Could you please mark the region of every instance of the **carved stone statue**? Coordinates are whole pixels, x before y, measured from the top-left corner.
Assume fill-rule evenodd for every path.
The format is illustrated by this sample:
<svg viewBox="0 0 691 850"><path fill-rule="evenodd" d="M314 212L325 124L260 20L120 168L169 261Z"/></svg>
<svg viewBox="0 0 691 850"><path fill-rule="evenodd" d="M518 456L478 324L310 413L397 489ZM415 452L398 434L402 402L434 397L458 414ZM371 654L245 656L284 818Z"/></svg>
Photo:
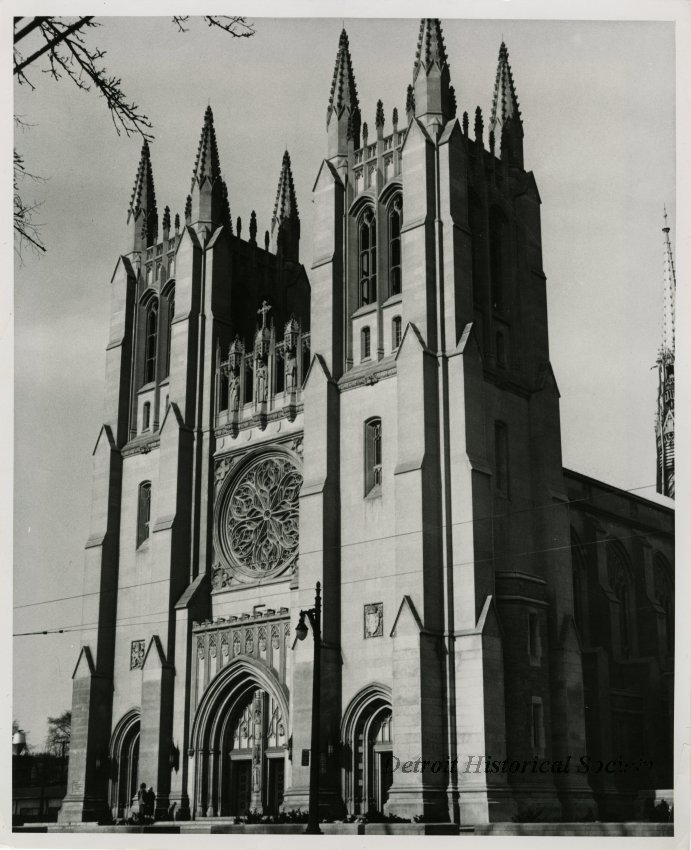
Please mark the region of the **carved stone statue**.
<svg viewBox="0 0 691 850"><path fill-rule="evenodd" d="M259 359L258 358L256 368L256 397L257 403L263 403L267 401L268 389L268 373L266 365L263 360Z"/></svg>
<svg viewBox="0 0 691 850"><path fill-rule="evenodd" d="M293 391L296 389L297 379L297 362L295 353L291 351L286 353L285 366L285 391Z"/></svg>
<svg viewBox="0 0 691 850"><path fill-rule="evenodd" d="M239 388L240 380L238 375L232 374L229 380L229 409L232 413L238 411L239 407Z"/></svg>

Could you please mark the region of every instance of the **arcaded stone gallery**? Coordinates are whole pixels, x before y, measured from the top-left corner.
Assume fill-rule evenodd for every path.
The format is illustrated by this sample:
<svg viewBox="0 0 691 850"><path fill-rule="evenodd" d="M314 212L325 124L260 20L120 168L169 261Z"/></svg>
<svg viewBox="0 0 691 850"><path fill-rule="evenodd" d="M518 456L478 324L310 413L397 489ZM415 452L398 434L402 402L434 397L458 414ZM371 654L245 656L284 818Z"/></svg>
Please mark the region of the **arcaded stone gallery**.
<svg viewBox="0 0 691 850"><path fill-rule="evenodd" d="M522 119L507 47L499 51L491 114L458 112L440 22L423 18L402 63L415 60L404 114L386 115L380 100L372 128L362 121L347 34L341 32L326 116L323 162L314 162L312 266L300 265L300 219L288 151L276 161L278 186L270 233L257 233L256 217L233 226L210 106L206 111L183 218L158 209L150 149L144 144L127 215L131 238L114 261L103 424L94 449L91 531L86 547L83 623L89 625L73 674L72 739L62 822L123 819L142 781L156 789L156 819L206 819L308 809L311 764L318 763L321 815L380 813L468 824L508 820L529 807L563 820L625 817L634 812L642 792L672 788L674 589L673 511L562 467L559 393L549 357L546 284L542 261L539 180L524 160ZM311 746L314 641L295 639L301 611L313 607L319 581L323 604L318 753ZM580 759L637 762L633 771L578 771Z"/></svg>

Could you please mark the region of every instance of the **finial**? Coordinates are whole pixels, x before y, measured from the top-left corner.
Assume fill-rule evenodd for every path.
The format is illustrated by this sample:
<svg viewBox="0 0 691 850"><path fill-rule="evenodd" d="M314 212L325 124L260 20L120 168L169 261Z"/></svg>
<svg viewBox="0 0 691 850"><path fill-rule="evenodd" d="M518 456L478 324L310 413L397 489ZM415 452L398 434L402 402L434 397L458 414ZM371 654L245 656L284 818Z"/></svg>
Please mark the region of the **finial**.
<svg viewBox="0 0 691 850"><path fill-rule="evenodd" d="M481 108L477 105L475 113L474 132L476 142L483 143L483 134L484 128L482 112Z"/></svg>
<svg viewBox="0 0 691 850"><path fill-rule="evenodd" d="M375 122L376 129L383 128L385 120L384 115L383 103L381 99L377 101L376 109Z"/></svg>
<svg viewBox="0 0 691 850"><path fill-rule="evenodd" d="M495 135L494 130L490 130L489 137L489 146L490 152L493 156L495 153Z"/></svg>
<svg viewBox="0 0 691 850"><path fill-rule="evenodd" d="M394 107L392 115L392 123L395 131L397 129L398 121L398 111L396 107Z"/></svg>
<svg viewBox="0 0 691 850"><path fill-rule="evenodd" d="M192 209L192 199L190 194L188 194L186 200L185 208L184 212L186 223L187 224L191 223Z"/></svg>
<svg viewBox="0 0 691 850"><path fill-rule="evenodd" d="M462 124L463 132L466 137L468 136L469 128L469 119L468 112L464 110L462 120Z"/></svg>
<svg viewBox="0 0 691 850"><path fill-rule="evenodd" d="M256 212L253 210L250 217L249 232L250 242L256 245L257 225L256 216Z"/></svg>
<svg viewBox="0 0 691 850"><path fill-rule="evenodd" d="M176 213L174 221L175 231L177 233L179 232L180 226L180 217L179 213Z"/></svg>
<svg viewBox="0 0 691 850"><path fill-rule="evenodd" d="M363 146L367 146L368 134L368 127L367 122L363 122L362 126Z"/></svg>
<svg viewBox="0 0 691 850"><path fill-rule="evenodd" d="M667 217L668 219L666 208L666 204L664 204L663 207L664 227L663 225L662 231L666 233L669 233L670 229L667 223Z"/></svg>
<svg viewBox="0 0 691 850"><path fill-rule="evenodd" d="M164 209L164 213L162 223L162 227L164 232L166 233L170 231L171 218L170 213L170 208L166 205Z"/></svg>
<svg viewBox="0 0 691 850"><path fill-rule="evenodd" d="M238 238L241 238L242 225L242 221L240 216L237 217L236 228Z"/></svg>
<svg viewBox="0 0 691 850"><path fill-rule="evenodd" d="M406 98L406 115L409 122L414 114L415 108L415 103L414 88L412 85L408 85L407 89Z"/></svg>
<svg viewBox="0 0 691 850"><path fill-rule="evenodd" d="M457 104L454 86L449 85L449 100L450 118L452 119L456 117L457 109Z"/></svg>

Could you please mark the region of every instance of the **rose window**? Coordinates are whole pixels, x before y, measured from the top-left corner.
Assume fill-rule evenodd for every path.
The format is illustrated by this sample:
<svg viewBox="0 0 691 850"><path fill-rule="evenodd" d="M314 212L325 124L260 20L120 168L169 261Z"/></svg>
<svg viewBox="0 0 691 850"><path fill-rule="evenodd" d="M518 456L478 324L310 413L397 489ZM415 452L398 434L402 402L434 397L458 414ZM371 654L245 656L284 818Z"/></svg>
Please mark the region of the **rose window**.
<svg viewBox="0 0 691 850"><path fill-rule="evenodd" d="M298 499L303 478L290 458L282 453L262 455L243 468L240 473L230 484L222 500L219 519L218 534L221 553L233 571L239 571L248 576L262 576L284 570L294 562L298 549Z"/></svg>

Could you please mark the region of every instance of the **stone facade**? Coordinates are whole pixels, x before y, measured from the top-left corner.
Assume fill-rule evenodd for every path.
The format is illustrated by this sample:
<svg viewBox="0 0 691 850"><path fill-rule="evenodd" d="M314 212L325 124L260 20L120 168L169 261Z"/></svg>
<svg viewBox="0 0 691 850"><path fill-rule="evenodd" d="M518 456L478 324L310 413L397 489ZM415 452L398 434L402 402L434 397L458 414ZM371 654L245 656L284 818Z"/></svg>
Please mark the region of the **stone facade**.
<svg viewBox="0 0 691 850"><path fill-rule="evenodd" d="M501 45L487 148L481 111L458 119L441 28L437 19L423 19L405 115L387 134L381 101L371 137L361 118L347 36L341 33L327 115L326 155L314 184L314 255L309 277L299 260L300 222L288 154L283 159L271 231L259 246L254 214L245 237L232 220L218 156L211 108L207 109L183 224L165 211L160 240L151 159L145 144L130 205L131 244L113 273L104 423L94 451L93 515L85 566L84 624L83 646L74 674L73 729L64 822L125 817L138 783L154 785L157 818L204 818L308 808L310 757L319 758L321 809L331 814L381 812L468 824L507 820L524 807L575 820L600 807L626 808L637 789L669 786L671 742L654 724L671 716L673 527L670 511L562 469L558 388L550 365L538 187L523 161L523 128L506 47ZM599 782L577 771L491 769L492 762L555 765L584 755L633 758L644 727L657 766L637 783ZM310 753L313 646L293 639L300 611L312 607L317 581L323 590L319 753ZM617 747L608 730L626 712L637 715ZM642 691L640 671L656 689Z"/></svg>

